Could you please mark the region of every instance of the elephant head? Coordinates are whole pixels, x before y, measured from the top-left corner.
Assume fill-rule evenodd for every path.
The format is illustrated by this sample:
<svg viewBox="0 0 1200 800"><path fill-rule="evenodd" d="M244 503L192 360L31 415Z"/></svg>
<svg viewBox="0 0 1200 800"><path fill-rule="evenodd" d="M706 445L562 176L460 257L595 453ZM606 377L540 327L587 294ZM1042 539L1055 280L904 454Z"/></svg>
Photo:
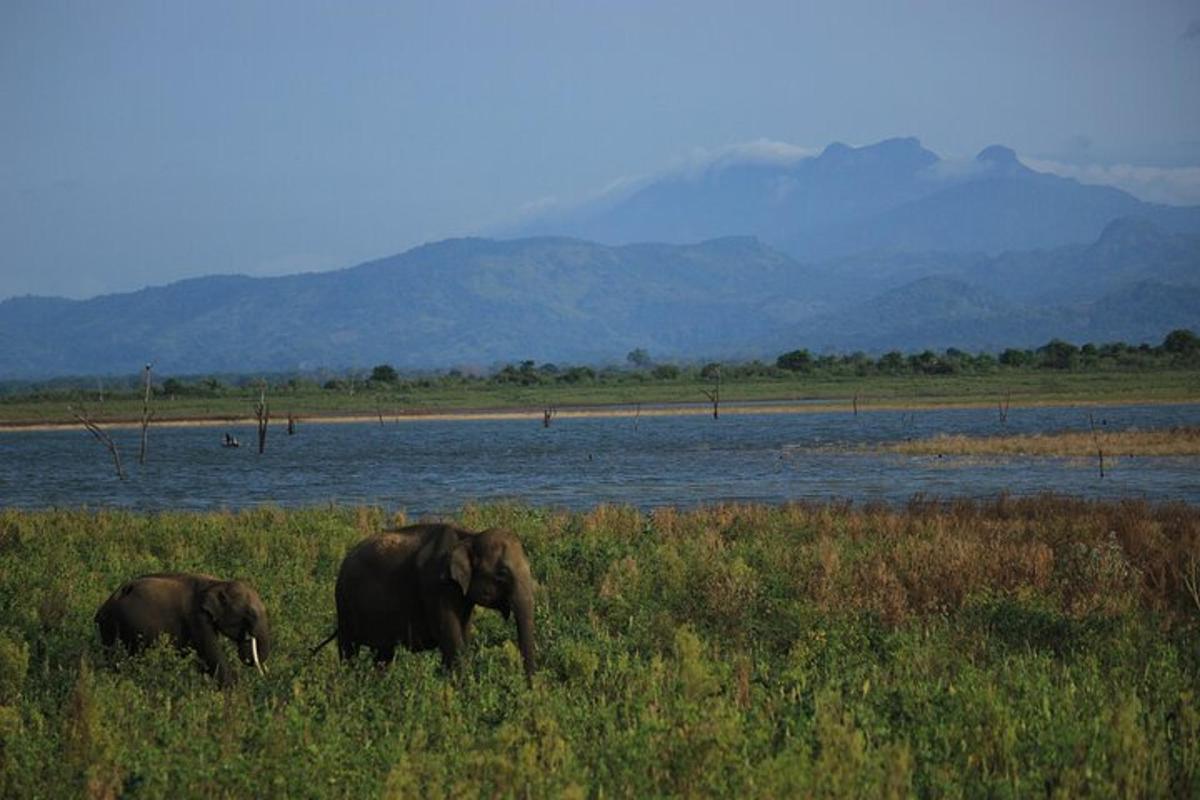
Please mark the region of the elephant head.
<svg viewBox="0 0 1200 800"><path fill-rule="evenodd" d="M457 544L448 554L445 564L445 576L457 584L467 599L474 604L499 610L507 620L510 613L515 617L518 633L518 644L522 657L526 675L531 676L535 668L533 636L533 580L526 555L520 541L510 533L493 528L476 534L460 536Z"/></svg>
<svg viewBox="0 0 1200 800"><path fill-rule="evenodd" d="M240 659L246 664L257 668L261 674L265 671L261 662L267 659L270 649L270 632L265 608L256 591L243 581L234 580L217 582L202 591L201 608L215 629L236 642Z"/></svg>

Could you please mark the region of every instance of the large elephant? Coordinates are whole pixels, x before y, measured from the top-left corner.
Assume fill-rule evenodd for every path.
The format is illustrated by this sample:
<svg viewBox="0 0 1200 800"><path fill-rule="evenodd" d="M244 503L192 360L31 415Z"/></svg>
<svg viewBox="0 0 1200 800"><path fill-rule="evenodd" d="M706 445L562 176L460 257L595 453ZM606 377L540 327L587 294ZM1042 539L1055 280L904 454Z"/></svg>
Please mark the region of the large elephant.
<svg viewBox="0 0 1200 800"><path fill-rule="evenodd" d="M161 636L168 636L178 648L196 650L209 673L224 685L231 683L235 677L221 650L217 637L220 633L236 642L240 659L263 673L262 663L269 655L270 637L267 613L258 593L246 583L238 580L224 581L211 576L176 573L163 573L142 576L129 581L113 592L96 613L95 618L103 643L110 647L119 639L130 653L136 653Z"/></svg>
<svg viewBox="0 0 1200 800"><path fill-rule="evenodd" d="M513 534L495 528L476 533L445 524L419 524L370 536L351 549L343 560L336 583L337 627L335 633L342 658L352 658L362 645L371 649L379 661L391 661L398 643L413 651L439 648L444 666L452 667L468 633L475 605L498 609L507 619L510 612L516 619L519 647L528 681L534 670L532 577L524 548Z"/></svg>

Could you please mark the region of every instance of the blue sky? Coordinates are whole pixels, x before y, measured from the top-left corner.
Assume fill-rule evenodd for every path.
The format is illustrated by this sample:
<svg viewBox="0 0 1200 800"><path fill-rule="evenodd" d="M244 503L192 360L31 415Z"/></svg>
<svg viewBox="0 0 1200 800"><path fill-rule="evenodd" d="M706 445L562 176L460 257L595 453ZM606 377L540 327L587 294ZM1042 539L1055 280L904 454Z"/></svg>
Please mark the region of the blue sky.
<svg viewBox="0 0 1200 800"><path fill-rule="evenodd" d="M1022 2L485 2L461 3L79 2L3 0L0 20L0 298L29 293L84 297L212 273L274 274L341 267L449 236L485 232L535 206L578 201L621 179L648 175L756 141L818 149L833 140L862 144L911 134L945 157L969 156L992 142L1010 145L1030 164L1093 182L1111 182L1154 201L1200 202L1200 0Z"/></svg>

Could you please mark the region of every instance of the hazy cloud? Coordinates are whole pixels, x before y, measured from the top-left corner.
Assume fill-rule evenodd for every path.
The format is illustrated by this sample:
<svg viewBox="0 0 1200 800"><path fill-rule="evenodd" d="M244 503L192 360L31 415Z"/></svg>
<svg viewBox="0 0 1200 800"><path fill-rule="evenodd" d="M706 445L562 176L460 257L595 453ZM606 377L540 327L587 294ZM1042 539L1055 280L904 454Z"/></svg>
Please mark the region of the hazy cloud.
<svg viewBox="0 0 1200 800"><path fill-rule="evenodd" d="M585 208L595 211L618 203L642 188L658 180L673 177L697 179L710 170L750 164L767 165L788 165L819 154L820 150L767 139L762 138L715 149L697 148L673 160L663 169L645 174L621 176L590 193L571 200L551 196L525 203L513 213L480 227L484 232L507 229L540 218L551 218ZM776 187L781 191L786 191L786 187Z"/></svg>
<svg viewBox="0 0 1200 800"><path fill-rule="evenodd" d="M1181 40L1193 40L1200 39L1200 19L1193 19L1190 23L1185 31L1180 36Z"/></svg>
<svg viewBox="0 0 1200 800"><path fill-rule="evenodd" d="M677 160L657 175L646 176L652 178L672 176L697 177L710 170L745 165L770 165L787 166L820 154L820 149L804 147L784 142L761 138L756 140L735 144L716 149L696 148L684 157Z"/></svg>
<svg viewBox="0 0 1200 800"><path fill-rule="evenodd" d="M1124 164L1075 164L1021 156L1021 161L1032 169L1078 180L1082 183L1113 186L1126 191L1142 200L1177 205L1189 205L1200 204L1200 166L1165 167Z"/></svg>
<svg viewBox="0 0 1200 800"><path fill-rule="evenodd" d="M953 181L970 179L991 169L992 165L981 162L972 157L946 157L939 160L923 171L922 175L933 180Z"/></svg>

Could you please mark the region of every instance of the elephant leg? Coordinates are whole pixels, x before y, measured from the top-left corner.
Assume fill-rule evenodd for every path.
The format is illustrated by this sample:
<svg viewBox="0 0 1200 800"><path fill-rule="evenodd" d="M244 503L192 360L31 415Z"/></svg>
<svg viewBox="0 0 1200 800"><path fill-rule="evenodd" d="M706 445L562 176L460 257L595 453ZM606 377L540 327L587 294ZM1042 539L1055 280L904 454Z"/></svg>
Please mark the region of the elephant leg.
<svg viewBox="0 0 1200 800"><path fill-rule="evenodd" d="M95 619L100 635L102 644L106 647L112 647L118 639L118 627L110 610L105 606L97 614Z"/></svg>
<svg viewBox="0 0 1200 800"><path fill-rule="evenodd" d="M435 610L435 622L432 628L435 633L444 668L450 671L454 667L464 642L464 628L463 621L453 609L447 608L440 608Z"/></svg>
<svg viewBox="0 0 1200 800"><path fill-rule="evenodd" d="M346 625L339 624L337 634L339 655L343 661L352 660L357 653L360 644L353 637L350 631L346 630Z"/></svg>

